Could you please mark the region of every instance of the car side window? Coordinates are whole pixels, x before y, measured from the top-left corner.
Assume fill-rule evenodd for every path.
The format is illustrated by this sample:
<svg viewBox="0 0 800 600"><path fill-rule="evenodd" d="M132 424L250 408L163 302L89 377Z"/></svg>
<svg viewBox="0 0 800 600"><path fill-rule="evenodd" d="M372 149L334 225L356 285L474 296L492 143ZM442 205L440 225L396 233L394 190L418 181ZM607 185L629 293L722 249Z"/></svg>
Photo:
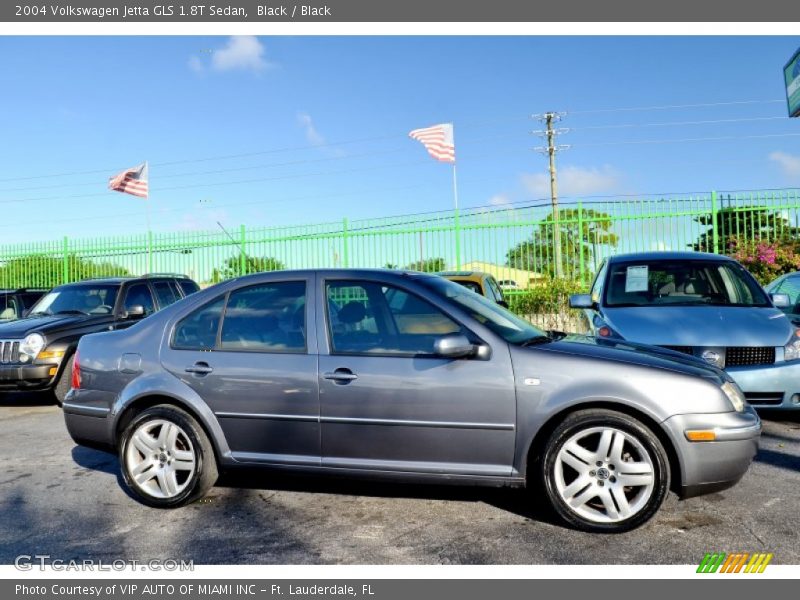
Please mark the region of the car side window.
<svg viewBox="0 0 800 600"><path fill-rule="evenodd" d="M197 309L181 320L177 325L173 336L172 347L176 349L193 350L201 351L215 349L218 330L225 304L225 296L223 295Z"/></svg>
<svg viewBox="0 0 800 600"><path fill-rule="evenodd" d="M184 297L192 294L199 291L199 287L194 281L187 279L178 279L177 282L183 293Z"/></svg>
<svg viewBox="0 0 800 600"><path fill-rule="evenodd" d="M301 281L260 284L231 292L225 309L220 338L220 349L268 352L306 352L306 283Z"/></svg>
<svg viewBox="0 0 800 600"><path fill-rule="evenodd" d="M128 312L133 306L141 305L144 309L145 315L149 315L155 312L155 308L151 291L147 283L134 283L128 288L126 292L123 310Z"/></svg>
<svg viewBox="0 0 800 600"><path fill-rule="evenodd" d="M152 283L160 308L164 308L176 302L180 297L177 291L171 286L169 281L157 281Z"/></svg>
<svg viewBox="0 0 800 600"><path fill-rule="evenodd" d="M591 294L592 300L598 303L602 302L603 296L603 291L607 270L608 263L604 262L601 267L596 276L591 289Z"/></svg>
<svg viewBox="0 0 800 600"><path fill-rule="evenodd" d="M0 303L0 319L13 319L19 316L20 311L18 310L17 301L12 295L5 295L3 299Z"/></svg>
<svg viewBox="0 0 800 600"><path fill-rule="evenodd" d="M489 276L487 279L490 289L493 291L495 299L498 303L504 301L504 297L503 293L501 289L494 278L495 277Z"/></svg>
<svg viewBox="0 0 800 600"><path fill-rule="evenodd" d="M374 354L407 356L432 355L435 342L440 336L464 332L462 327L429 302L401 288L374 282L337 281L327 283L326 290L328 305L328 328L333 352L347 354Z"/></svg>

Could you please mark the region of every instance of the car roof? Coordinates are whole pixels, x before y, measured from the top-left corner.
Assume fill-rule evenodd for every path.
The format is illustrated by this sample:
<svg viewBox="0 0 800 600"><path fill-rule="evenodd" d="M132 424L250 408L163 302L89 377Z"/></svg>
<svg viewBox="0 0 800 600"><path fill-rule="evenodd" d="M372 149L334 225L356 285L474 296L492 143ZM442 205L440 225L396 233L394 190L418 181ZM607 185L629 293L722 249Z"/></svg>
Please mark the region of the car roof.
<svg viewBox="0 0 800 600"><path fill-rule="evenodd" d="M683 260L706 261L720 261L735 262L734 259L724 255L700 252L686 251L654 251L650 252L644 252L615 255L608 259L609 263L615 263L637 261L679 261Z"/></svg>
<svg viewBox="0 0 800 600"><path fill-rule="evenodd" d="M488 275L486 273L478 271L441 271L433 274L449 279L455 279L479 282Z"/></svg>

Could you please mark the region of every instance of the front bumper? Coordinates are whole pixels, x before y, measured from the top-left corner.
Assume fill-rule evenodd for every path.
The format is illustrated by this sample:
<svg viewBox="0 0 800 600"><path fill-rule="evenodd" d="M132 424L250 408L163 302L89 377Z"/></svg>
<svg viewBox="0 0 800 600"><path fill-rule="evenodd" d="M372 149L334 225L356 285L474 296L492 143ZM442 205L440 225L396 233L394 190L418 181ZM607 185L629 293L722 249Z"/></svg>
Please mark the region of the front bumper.
<svg viewBox="0 0 800 600"><path fill-rule="evenodd" d="M0 391L17 390L31 390L46 389L52 386L57 376L58 364L35 364L21 365L17 365L6 365L0 366ZM56 374L50 375L52 368L56 368Z"/></svg>
<svg viewBox="0 0 800 600"><path fill-rule="evenodd" d="M750 403L757 408L782 409L800 409L800 361L785 362L781 361L774 364L754 367L736 367L725 369L745 393Z"/></svg>
<svg viewBox="0 0 800 600"><path fill-rule="evenodd" d="M726 413L676 415L663 422L674 442L681 470L681 496L686 498L725 489L734 485L744 476L758 450L758 443L761 432L761 422L755 410L748 405L743 413L730 412ZM717 436L715 441L692 442L687 439L686 432L692 430L713 430Z"/></svg>

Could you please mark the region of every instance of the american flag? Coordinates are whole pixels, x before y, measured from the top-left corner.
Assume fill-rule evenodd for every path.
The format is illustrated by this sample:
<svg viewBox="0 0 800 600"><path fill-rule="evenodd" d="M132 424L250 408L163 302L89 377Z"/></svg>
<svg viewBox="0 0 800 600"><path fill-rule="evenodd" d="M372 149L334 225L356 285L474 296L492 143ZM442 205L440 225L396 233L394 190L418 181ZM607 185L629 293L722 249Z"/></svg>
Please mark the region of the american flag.
<svg viewBox="0 0 800 600"><path fill-rule="evenodd" d="M446 123L425 128L415 129L409 133L409 137L422 143L425 147L431 156L442 162L455 163L455 153L453 129L453 123Z"/></svg>
<svg viewBox="0 0 800 600"><path fill-rule="evenodd" d="M123 171L115 176L109 179L109 189L116 191L130 194L139 197L148 198L148 165L146 161L145 163Z"/></svg>

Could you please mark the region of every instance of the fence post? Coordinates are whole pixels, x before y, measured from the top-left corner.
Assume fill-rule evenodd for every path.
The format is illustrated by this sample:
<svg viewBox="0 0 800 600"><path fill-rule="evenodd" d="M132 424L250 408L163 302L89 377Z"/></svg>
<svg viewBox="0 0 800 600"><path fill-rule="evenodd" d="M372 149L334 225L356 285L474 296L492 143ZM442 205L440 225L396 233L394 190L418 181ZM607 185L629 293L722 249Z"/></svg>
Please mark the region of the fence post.
<svg viewBox="0 0 800 600"><path fill-rule="evenodd" d="M64 235L63 242L62 265L62 284L65 284L69 282L69 267L68 254L69 246L68 237Z"/></svg>
<svg viewBox="0 0 800 600"><path fill-rule="evenodd" d="M578 245L579 275L581 284L583 285L585 277L584 256L584 225L583 216L582 201L577 201L578 219L578 234L577 239Z"/></svg>
<svg viewBox="0 0 800 600"><path fill-rule="evenodd" d="M343 252L343 268L349 268L349 257L348 234L348 219L343 217L342 228Z"/></svg>
<svg viewBox="0 0 800 600"><path fill-rule="evenodd" d="M242 276L247 274L246 253L246 229L244 224L240 224L240 248L239 275Z"/></svg>
<svg viewBox="0 0 800 600"><path fill-rule="evenodd" d="M712 191L711 194L712 227L713 251L715 254L719 254L719 224L717 220L718 218L718 200L716 191Z"/></svg>
<svg viewBox="0 0 800 600"><path fill-rule="evenodd" d="M148 227L147 238L147 260L148 264L147 273L154 273L153 264L152 248L153 244L153 235L152 231Z"/></svg>
<svg viewBox="0 0 800 600"><path fill-rule="evenodd" d="M461 236L460 219L459 210L457 206L454 211L455 239L456 268L456 270L460 270L462 265L461 258Z"/></svg>

